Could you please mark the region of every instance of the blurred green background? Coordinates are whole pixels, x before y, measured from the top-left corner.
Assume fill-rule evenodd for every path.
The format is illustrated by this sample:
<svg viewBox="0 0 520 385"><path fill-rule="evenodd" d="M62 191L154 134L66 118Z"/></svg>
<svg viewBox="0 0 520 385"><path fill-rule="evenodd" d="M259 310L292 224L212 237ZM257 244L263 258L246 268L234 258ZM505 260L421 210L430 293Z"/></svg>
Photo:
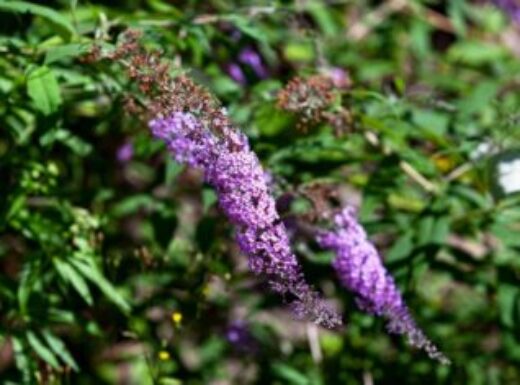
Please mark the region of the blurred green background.
<svg viewBox="0 0 520 385"><path fill-rule="evenodd" d="M370 1L189 1L145 0L0 2L0 384L293 384L442 384L520 384L520 213L518 189L519 171L503 174L520 156L520 28L488 1L434 1L408 0ZM361 219L382 253L419 324L454 363L443 367L405 344L404 338L386 335L383 321L358 311L350 293L340 287L329 264L333 256L320 250L306 238L295 238L294 245L309 279L344 312L346 326L331 332L292 320L279 297L268 293L251 274L233 242L232 229L219 211L213 191L202 183L198 174L172 161L161 143L153 141L144 122L125 112L124 99L135 90L118 67L110 63L89 63L82 59L94 43L110 47L127 27L141 30L143 43L186 71L223 101L233 121L246 132L264 165L274 174L276 194L295 193L320 183L334 186L346 201L361 204ZM278 109L276 95L292 77L331 72L340 73L350 82L335 104L351 116L344 132L339 134L327 123L299 129L297 115ZM261 58L263 73L239 59L246 47ZM228 335L238 320L249 343L235 344ZM285 215L304 216L306 201L298 198Z"/></svg>

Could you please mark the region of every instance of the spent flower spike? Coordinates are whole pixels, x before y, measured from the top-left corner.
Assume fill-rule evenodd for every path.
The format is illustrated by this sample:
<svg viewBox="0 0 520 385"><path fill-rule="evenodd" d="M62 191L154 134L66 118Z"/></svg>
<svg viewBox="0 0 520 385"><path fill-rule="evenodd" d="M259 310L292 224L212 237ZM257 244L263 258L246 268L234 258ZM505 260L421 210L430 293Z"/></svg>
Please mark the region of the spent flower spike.
<svg viewBox="0 0 520 385"><path fill-rule="evenodd" d="M357 295L357 302L359 307L367 312L386 317L388 321L388 331L393 333L406 335L411 345L425 350L431 358L436 359L445 364L449 364L449 359L431 342L417 325L411 315L391 275L386 271L379 254L374 245L368 240L366 232L357 220L356 211L352 206L346 206L334 218L335 228L331 231L321 232L318 236L318 243L323 247L333 250L336 255L333 265L342 284Z"/></svg>
<svg viewBox="0 0 520 385"><path fill-rule="evenodd" d="M220 206L231 222L235 225L237 242L242 252L248 256L250 269L256 274L265 276L272 289L292 299L291 306L297 318L308 319L329 328L341 324L340 318L305 281L299 264L291 249L287 231L275 207L275 202L270 193L266 175L255 153L251 150L246 136L223 121L226 116L223 112L212 121L210 126L190 113L176 112L168 116L152 119L149 124L154 136L165 141L176 160L202 170L206 181L215 188Z"/></svg>

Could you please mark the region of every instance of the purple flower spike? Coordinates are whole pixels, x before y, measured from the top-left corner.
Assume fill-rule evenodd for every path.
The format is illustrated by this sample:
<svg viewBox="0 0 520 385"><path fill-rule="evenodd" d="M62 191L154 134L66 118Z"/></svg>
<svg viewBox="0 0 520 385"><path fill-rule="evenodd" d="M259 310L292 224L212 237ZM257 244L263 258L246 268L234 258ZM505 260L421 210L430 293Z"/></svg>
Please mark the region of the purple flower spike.
<svg viewBox="0 0 520 385"><path fill-rule="evenodd" d="M386 317L389 321L388 326L389 333L405 334L408 338L410 344L425 350L432 359L436 359L447 365L449 361L425 335L415 323L393 279L386 270L374 245L367 239L367 235L362 226L358 223L355 209L351 207L346 207L334 217L335 229L318 235L318 241L321 246L333 250L336 254L336 259L332 262L342 284L357 295L358 305L365 311Z"/></svg>
<svg viewBox="0 0 520 385"><path fill-rule="evenodd" d="M247 48L242 49L239 55L239 61L244 64L248 65L251 67L258 77L262 79L268 76L266 68L265 68L261 58L257 51L256 51L250 47L245 47Z"/></svg>
<svg viewBox="0 0 520 385"><path fill-rule="evenodd" d="M149 124L154 135L167 143L169 149L177 160L202 170L206 181L215 188L220 206L231 222L235 225L237 242L242 252L248 256L250 269L256 274L264 276L273 290L294 299L290 306L298 317L312 320L317 323L330 328L340 324L340 318L305 281L296 257L292 252L286 229L275 208L275 201L271 196L264 171L255 153L251 150L246 136L228 125L222 126L221 121L212 123L220 128L218 136L191 114L178 112L168 117L153 119Z"/></svg>

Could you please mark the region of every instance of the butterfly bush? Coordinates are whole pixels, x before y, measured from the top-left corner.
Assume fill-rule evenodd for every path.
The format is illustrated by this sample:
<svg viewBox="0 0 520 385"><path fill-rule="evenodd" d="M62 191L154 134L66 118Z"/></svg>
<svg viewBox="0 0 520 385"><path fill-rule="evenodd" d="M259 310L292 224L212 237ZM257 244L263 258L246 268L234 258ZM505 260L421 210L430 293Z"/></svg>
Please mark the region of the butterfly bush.
<svg viewBox="0 0 520 385"><path fill-rule="evenodd" d="M340 211L334 218L334 229L330 231L321 231L317 238L319 244L323 247L333 250L336 255L333 265L342 284L357 295L357 303L362 310L388 318L388 330L393 333L406 335L410 344L426 351L431 358L436 359L443 363L449 363L449 361L426 336L416 324L409 311L393 279L386 270L378 252L373 244L368 240L366 232L358 222L355 208L348 206Z"/></svg>
<svg viewBox="0 0 520 385"><path fill-rule="evenodd" d="M176 112L166 117L159 117L150 121L149 125L154 136L165 141L176 160L202 170L206 181L215 188L220 206L231 222L235 225L237 242L242 252L248 256L250 269L256 274L265 276L272 289L291 299L291 307L298 318L310 320L329 328L340 324L340 318L305 281L301 269L295 256L291 250L288 234L275 207L275 202L270 193L265 173L255 153L251 150L246 136L217 117L218 121L213 121L212 126L220 128L216 132L190 113Z"/></svg>

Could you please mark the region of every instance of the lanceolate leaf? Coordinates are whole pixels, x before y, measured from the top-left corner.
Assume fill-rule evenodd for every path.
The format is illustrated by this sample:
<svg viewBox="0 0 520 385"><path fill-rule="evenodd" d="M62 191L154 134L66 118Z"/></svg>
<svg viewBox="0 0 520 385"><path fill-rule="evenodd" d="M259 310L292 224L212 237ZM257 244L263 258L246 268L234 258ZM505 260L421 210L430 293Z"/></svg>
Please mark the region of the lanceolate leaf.
<svg viewBox="0 0 520 385"><path fill-rule="evenodd" d="M72 285L85 301L87 304L92 305L93 303L92 297L89 289L83 277L79 274L75 268L68 263L57 258L53 258L53 262L56 268L62 279L68 282Z"/></svg>
<svg viewBox="0 0 520 385"><path fill-rule="evenodd" d="M38 284L38 280L39 264L36 262L30 261L25 264L21 273L21 277L17 295L20 309L20 312L24 315L26 315L28 311L28 303L30 295L34 288Z"/></svg>
<svg viewBox="0 0 520 385"><path fill-rule="evenodd" d="M50 48L46 53L45 60L46 65L66 59L75 58L87 52L92 48L91 44L76 43L74 44L68 44Z"/></svg>
<svg viewBox="0 0 520 385"><path fill-rule="evenodd" d="M130 311L130 306L122 296L118 292L116 288L105 278L94 264L93 262L85 259L71 259L71 262L78 271L96 285L103 293L106 297L119 307L120 310L126 313Z"/></svg>
<svg viewBox="0 0 520 385"><path fill-rule="evenodd" d="M59 363L56 357L50 349L38 338L34 332L28 331L26 334L27 341L34 351L41 359L45 361L54 368L57 369L60 367Z"/></svg>
<svg viewBox="0 0 520 385"><path fill-rule="evenodd" d="M24 348L24 344L20 338L13 336L11 339L16 367L21 371L22 375L23 384L30 384L32 380L32 367L30 358Z"/></svg>
<svg viewBox="0 0 520 385"><path fill-rule="evenodd" d="M76 362L61 339L60 339L48 330L44 330L43 335L45 340L53 352L57 355L69 366L74 370L77 371L79 370L78 366Z"/></svg>

